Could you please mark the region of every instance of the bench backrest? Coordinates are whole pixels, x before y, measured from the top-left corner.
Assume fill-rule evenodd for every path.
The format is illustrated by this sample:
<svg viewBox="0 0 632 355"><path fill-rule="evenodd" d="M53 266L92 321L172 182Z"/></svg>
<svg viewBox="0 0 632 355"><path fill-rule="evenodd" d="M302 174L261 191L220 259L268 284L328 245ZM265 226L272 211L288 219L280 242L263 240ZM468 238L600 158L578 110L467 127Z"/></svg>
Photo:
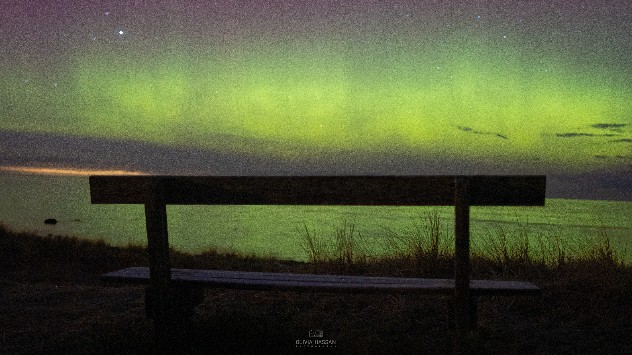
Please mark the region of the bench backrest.
<svg viewBox="0 0 632 355"><path fill-rule="evenodd" d="M169 176L90 176L91 201L95 204L146 204L158 197L165 204L194 205L327 205L407 206L455 205L455 181L459 180L467 183L465 202L473 206L533 206L544 205L546 176L309 176L287 177L219 177Z"/></svg>

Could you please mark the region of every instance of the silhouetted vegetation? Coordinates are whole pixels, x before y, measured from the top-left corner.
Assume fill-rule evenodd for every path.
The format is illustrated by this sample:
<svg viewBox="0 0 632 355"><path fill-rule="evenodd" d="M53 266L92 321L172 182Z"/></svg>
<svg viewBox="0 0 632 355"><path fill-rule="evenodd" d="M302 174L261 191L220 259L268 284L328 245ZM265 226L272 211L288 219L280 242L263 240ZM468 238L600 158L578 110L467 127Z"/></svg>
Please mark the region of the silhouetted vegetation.
<svg viewBox="0 0 632 355"><path fill-rule="evenodd" d="M597 244L579 254L558 235L543 237L526 230L520 235L508 235L499 228L489 231L486 243L490 249L485 255L473 247L472 277L530 281L543 288L542 298L483 297L480 304L479 323L470 340L473 352L502 354L519 353L626 353L632 340L632 271L610 247L610 242L605 232ZM146 252L143 246L116 247L71 237L43 236L15 232L0 225L0 284L2 288L0 353L151 353L152 323L145 318L143 305L144 289L138 286L102 286L97 279L101 273L123 267L147 264ZM197 308L193 326L187 342L189 353L266 353L292 353L296 351L296 340L309 340L309 330L323 329L324 338L336 341L336 348L312 349L321 352L365 353L446 353L451 349L448 298L391 295L340 295L319 293L267 292L213 289L206 291L205 301ZM391 253L378 258L362 248L362 239L353 226L346 224L329 236L319 236L306 229L306 249L312 261L305 263L209 251L196 255L172 251L172 267L211 268L290 272L308 272L431 277L452 277L450 237L436 216L431 216L410 231L390 232Z"/></svg>

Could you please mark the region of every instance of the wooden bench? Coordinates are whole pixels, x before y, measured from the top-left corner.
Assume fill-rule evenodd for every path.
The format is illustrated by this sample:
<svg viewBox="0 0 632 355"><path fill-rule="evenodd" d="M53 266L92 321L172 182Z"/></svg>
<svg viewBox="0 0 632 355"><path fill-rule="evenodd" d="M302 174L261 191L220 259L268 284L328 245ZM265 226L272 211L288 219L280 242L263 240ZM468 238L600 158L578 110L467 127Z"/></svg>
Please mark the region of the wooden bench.
<svg viewBox="0 0 632 355"><path fill-rule="evenodd" d="M488 295L539 295L540 289L531 283L510 281L470 280L469 255L469 206L543 206L545 199L546 176L321 176L299 177L196 177L156 176L91 176L90 181L91 201L95 204L143 204L145 208L149 258L149 267L134 267L108 273L102 276L103 281L147 284L146 307L154 322L156 341L165 342L174 315L190 314L203 295L200 291L203 287L214 287L261 290L318 291L325 292L441 294L454 296L454 321L457 343L475 325L478 296ZM316 205L383 206L455 206L455 279L434 279L274 273L238 271L170 269L166 206L170 204L183 205Z"/></svg>

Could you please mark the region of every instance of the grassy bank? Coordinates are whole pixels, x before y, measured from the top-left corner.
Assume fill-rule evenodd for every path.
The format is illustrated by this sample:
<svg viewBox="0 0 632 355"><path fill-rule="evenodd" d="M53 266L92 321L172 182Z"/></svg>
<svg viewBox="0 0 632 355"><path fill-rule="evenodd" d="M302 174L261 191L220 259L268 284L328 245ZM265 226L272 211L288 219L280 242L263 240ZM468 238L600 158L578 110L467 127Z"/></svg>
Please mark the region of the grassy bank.
<svg viewBox="0 0 632 355"><path fill-rule="evenodd" d="M143 287L130 286L103 287L97 279L101 273L123 267L148 264L143 247L120 248L66 237L42 237L16 232L0 226L0 313L0 353L148 353L151 349L151 322L144 318ZM626 353L632 340L632 269L623 264L609 248L607 238L583 255L575 255L553 243L548 246L552 255L546 258L525 248L524 237L490 233L493 253L484 255L473 250L472 267L475 278L530 280L543 289L542 298L485 298L481 299L479 327L472 335L472 350L483 353ZM308 339L309 330L322 329L326 339L336 340L336 348L310 350L347 353L446 353L451 347L448 300L442 298L389 295L343 295L279 292L262 292L216 289L206 291L205 301L197 308L189 343L191 353L263 353L292 353L298 351L295 341ZM191 255L172 251L173 267L211 268L291 272L306 272L435 277L451 277L452 262L449 244L430 227L417 235L407 233L393 234L391 254L376 258L362 248L361 239L352 226L346 225L331 235L320 238L307 230L305 234L305 248L312 262L304 263L213 252Z"/></svg>

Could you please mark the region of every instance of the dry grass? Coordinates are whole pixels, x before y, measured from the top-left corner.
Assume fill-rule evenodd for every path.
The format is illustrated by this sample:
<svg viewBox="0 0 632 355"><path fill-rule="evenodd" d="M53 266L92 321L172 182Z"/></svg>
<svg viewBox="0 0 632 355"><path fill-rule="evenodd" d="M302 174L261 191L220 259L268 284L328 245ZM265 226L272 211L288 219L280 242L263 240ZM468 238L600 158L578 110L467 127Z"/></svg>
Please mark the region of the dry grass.
<svg viewBox="0 0 632 355"><path fill-rule="evenodd" d="M100 242L88 242L66 237L39 237L13 232L0 226L0 348L0 353L150 353L152 325L144 316L142 287L130 286L104 287L97 281L100 273L122 267L147 264L145 250L139 247L115 248ZM538 244L538 235L512 236L492 231L489 238L498 238L493 258L475 252L472 262L474 277L528 280L539 285L544 292L541 298L494 297L481 299L479 326L470 339L473 352L498 354L547 353L627 353L632 338L632 268L621 263L606 236L583 256L574 254L562 244L546 245L550 249L549 258L537 253L532 246ZM327 353L447 353L451 347L448 299L392 295L338 295L315 293L265 292L214 289L207 291L205 301L197 308L187 345L189 353L295 353L297 340L306 340L311 329L323 329L325 338L336 341L336 348L311 350ZM173 266L291 272L315 272L405 276L448 277L452 274L451 254L444 237L431 233L444 228L433 224L429 229L421 225L412 232L399 235L401 246L411 242L412 249L399 248L399 254L378 258L366 256L355 228L345 224L344 231L325 238L334 243L310 263L304 263L209 252L197 256L172 252ZM428 240L415 241L408 238L423 238Z"/></svg>

